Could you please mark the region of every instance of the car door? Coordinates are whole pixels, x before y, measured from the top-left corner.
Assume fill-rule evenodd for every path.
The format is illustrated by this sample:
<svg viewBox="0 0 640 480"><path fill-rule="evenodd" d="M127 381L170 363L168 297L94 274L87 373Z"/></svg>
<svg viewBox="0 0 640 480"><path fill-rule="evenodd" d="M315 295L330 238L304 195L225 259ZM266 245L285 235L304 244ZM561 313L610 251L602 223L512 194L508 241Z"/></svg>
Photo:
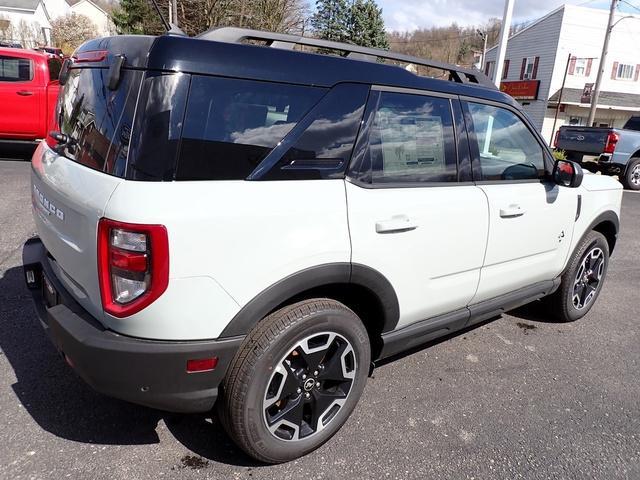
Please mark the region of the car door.
<svg viewBox="0 0 640 480"><path fill-rule="evenodd" d="M463 103L470 139L476 183L486 196L488 202L490 224L486 254L480 277L480 284L472 303L476 303L556 278L562 271L568 254L577 210L577 190L556 185L550 178L552 163L549 153L541 140L521 114L515 110L501 105L469 101Z"/></svg>
<svg viewBox="0 0 640 480"><path fill-rule="evenodd" d="M36 87L38 83L36 79L41 73L36 71L34 61L23 56L3 53L0 57L0 105L0 135L9 138L23 138L28 139L33 138L37 133L40 116L40 102L42 96Z"/></svg>
<svg viewBox="0 0 640 480"><path fill-rule="evenodd" d="M400 312L397 328L459 310L463 317L466 312L465 307L474 295L478 285L488 232L487 200L485 194L471 182L468 147L459 103L454 96L410 90L373 87L346 185L350 235L352 244L352 262L374 268L388 279L397 294Z"/></svg>

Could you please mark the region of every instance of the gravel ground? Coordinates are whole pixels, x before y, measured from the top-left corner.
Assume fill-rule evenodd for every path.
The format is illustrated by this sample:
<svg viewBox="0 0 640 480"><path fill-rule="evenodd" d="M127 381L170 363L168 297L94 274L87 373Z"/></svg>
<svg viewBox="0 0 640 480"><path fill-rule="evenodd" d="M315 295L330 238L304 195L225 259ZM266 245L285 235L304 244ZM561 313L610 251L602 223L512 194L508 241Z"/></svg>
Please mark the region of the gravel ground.
<svg viewBox="0 0 640 480"><path fill-rule="evenodd" d="M602 295L588 316L574 324L553 324L535 304L377 367L354 414L340 432L322 448L300 460L279 466L258 465L235 448L214 418L204 415L181 416L155 411L101 396L83 384L56 354L36 320L20 270L22 242L34 232L30 211L28 163L0 161L0 426L0 479L52 478L133 479L181 478L244 479L356 478L395 479L415 478L444 479L640 478L640 328L634 311L640 279L640 194L625 193L621 234Z"/></svg>

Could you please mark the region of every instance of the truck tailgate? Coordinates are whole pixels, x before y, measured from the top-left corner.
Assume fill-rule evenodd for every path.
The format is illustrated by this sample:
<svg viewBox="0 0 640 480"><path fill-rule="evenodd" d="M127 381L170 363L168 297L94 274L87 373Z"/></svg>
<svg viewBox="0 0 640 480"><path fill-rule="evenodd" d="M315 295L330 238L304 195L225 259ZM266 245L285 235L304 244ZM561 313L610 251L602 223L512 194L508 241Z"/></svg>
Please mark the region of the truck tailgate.
<svg viewBox="0 0 640 480"><path fill-rule="evenodd" d="M608 134L611 130L610 128L576 127L560 127L556 148L567 151L579 152L586 154L599 155L604 151L607 140Z"/></svg>

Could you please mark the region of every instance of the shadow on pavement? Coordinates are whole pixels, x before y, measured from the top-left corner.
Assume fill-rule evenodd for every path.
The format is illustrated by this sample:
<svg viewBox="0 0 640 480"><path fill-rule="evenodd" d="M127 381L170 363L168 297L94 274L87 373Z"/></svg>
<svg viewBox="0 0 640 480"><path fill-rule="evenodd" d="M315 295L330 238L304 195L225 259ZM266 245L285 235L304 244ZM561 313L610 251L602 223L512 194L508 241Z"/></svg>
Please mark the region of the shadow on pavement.
<svg viewBox="0 0 640 480"><path fill-rule="evenodd" d="M95 392L80 379L59 355L40 324L33 306L30 293L24 284L22 268L16 267L5 271L0 280L0 347L14 371L17 381L12 387L19 401L41 428L61 438L78 442L108 445L136 445L160 443L156 429L159 421L163 420L169 431L187 448L200 456L213 461L238 466L259 466L232 443L214 415L181 415L150 409L107 397Z"/></svg>
<svg viewBox="0 0 640 480"><path fill-rule="evenodd" d="M37 145L35 144L22 143L0 142L0 159L23 160L28 161L30 160Z"/></svg>

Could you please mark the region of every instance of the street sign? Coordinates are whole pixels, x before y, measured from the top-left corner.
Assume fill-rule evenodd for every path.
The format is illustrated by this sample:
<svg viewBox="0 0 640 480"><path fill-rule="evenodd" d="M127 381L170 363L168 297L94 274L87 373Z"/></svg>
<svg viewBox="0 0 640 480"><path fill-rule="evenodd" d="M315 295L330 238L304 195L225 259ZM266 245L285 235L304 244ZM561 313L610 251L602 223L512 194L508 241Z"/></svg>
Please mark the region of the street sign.
<svg viewBox="0 0 640 480"><path fill-rule="evenodd" d="M518 100L536 100L538 97L538 93L540 81L538 80L523 80L521 81L509 81L501 82L500 86L500 90Z"/></svg>

